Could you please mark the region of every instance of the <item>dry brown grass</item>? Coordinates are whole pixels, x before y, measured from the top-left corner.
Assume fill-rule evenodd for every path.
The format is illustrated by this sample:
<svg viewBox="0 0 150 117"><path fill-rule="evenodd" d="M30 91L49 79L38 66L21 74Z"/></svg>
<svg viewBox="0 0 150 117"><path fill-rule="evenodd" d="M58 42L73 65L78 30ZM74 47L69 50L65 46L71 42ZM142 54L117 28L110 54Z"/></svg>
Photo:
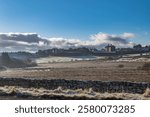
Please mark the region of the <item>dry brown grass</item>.
<svg viewBox="0 0 150 117"><path fill-rule="evenodd" d="M150 97L150 88L147 88L144 93L144 95L143 93L144 97Z"/></svg>
<svg viewBox="0 0 150 117"><path fill-rule="evenodd" d="M11 77L18 78L41 78L58 79L77 80L96 80L107 81L111 80L116 81L122 81L141 82L149 82L150 84L150 74L146 70L138 69L137 70L138 67L143 65L145 63L143 62L119 62L107 61L109 62L103 61L105 62L100 61L96 60L98 61L81 61L65 63L58 63L42 64L38 65L40 66L27 70L29 69L12 69L5 71L1 71L0 73L0 77L8 77L13 78ZM123 68L117 67L121 65L121 64L125 66Z"/></svg>
<svg viewBox="0 0 150 117"><path fill-rule="evenodd" d="M143 70L149 71L150 69L150 62L147 62L143 64L141 68Z"/></svg>
<svg viewBox="0 0 150 117"><path fill-rule="evenodd" d="M43 88L35 89L37 88L26 88L10 86L6 86L4 87L0 87L0 96L10 96L10 100L11 96L15 96L17 100L19 98L26 99L30 98L31 99L94 99L98 100L105 99L126 99L124 100L132 99L136 100L137 98L138 100L145 99L150 99L150 89L147 89L145 93L143 95L141 94L122 93L106 93L108 92L103 93L95 92L92 88L86 89L79 89L75 90L67 89L65 90L60 87L54 90L47 90Z"/></svg>

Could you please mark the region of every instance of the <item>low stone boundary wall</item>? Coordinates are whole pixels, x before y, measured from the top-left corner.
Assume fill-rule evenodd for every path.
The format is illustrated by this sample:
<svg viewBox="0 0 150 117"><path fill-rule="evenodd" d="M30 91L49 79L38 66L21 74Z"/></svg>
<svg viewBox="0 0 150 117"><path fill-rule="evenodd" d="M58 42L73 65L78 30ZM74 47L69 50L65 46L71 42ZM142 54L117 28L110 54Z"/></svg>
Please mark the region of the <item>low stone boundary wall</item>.
<svg viewBox="0 0 150 117"><path fill-rule="evenodd" d="M150 88L150 83L135 83L131 82L113 81L85 81L73 80L55 79L44 79L22 78L0 78L0 86L7 86L5 85L12 86L20 86L26 88L32 87L36 88L40 88L42 87L46 89L51 89L51 90L55 89L59 87L62 87L64 89L87 89L91 88L95 91L100 92L107 92L111 93L116 92L133 93L137 93L142 94L147 89L145 88Z"/></svg>

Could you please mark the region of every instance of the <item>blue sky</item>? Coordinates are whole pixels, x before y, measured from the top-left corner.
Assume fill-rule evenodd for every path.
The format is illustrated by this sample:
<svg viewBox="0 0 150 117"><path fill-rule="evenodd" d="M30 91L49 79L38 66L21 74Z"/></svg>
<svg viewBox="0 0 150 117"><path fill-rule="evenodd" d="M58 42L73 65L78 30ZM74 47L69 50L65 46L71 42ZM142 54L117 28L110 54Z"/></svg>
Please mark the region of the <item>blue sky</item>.
<svg viewBox="0 0 150 117"><path fill-rule="evenodd" d="M131 38L132 42L145 44L150 43L150 0L0 0L0 32L4 33L13 32L35 32L44 37L60 37L78 39L85 40L89 39L90 35L92 35L101 32L109 34L122 34L126 32L133 33L136 35L134 39Z"/></svg>

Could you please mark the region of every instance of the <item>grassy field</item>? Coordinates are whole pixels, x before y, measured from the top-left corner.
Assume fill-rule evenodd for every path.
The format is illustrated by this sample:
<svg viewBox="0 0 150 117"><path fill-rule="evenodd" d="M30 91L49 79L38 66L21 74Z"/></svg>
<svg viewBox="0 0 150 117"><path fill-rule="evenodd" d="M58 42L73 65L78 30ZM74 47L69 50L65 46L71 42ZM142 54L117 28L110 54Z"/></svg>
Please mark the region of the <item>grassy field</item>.
<svg viewBox="0 0 150 117"><path fill-rule="evenodd" d="M142 82L146 82L150 83L150 70L148 69L142 69L143 66L145 62L141 61L109 61L97 60L93 60L91 61L75 61L65 62L43 63L39 63L37 67L28 68L12 69L8 69L5 71L0 71L0 77L8 77L21 78L19 77L26 78L44 78L55 79L59 78L64 79L83 80L93 80L110 81L108 80L115 81L123 81Z"/></svg>
<svg viewBox="0 0 150 117"><path fill-rule="evenodd" d="M0 73L0 77L11 78L34 78L53 79L57 79L78 80L89 80L110 81L121 81L140 82L145 82L150 83L150 64L149 59L143 58L145 59L139 58L137 60L129 58L130 59L110 60L97 59L95 60L85 60L69 61L61 61L59 57L59 61L57 63L55 60L52 62L47 62L49 61L44 62L43 59L39 61L38 66L33 67L21 68L8 68L5 70L1 70ZM150 89L145 90L145 93L141 94L137 94L121 92L109 93L108 92L102 93L93 91L91 88L87 89L75 89L77 90L65 89L65 90L60 87L54 90L49 90L41 88L37 89L32 87L26 88L15 86L1 86L0 89L0 99L80 99L78 100L85 99L150 99Z"/></svg>

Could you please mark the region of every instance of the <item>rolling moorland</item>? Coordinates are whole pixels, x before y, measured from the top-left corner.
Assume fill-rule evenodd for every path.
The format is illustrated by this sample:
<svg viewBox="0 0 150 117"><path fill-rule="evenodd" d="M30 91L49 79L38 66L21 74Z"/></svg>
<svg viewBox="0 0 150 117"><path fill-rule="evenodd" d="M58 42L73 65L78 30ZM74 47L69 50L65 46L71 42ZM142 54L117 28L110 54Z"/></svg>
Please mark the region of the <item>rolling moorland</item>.
<svg viewBox="0 0 150 117"><path fill-rule="evenodd" d="M141 54L137 54L131 55L132 54L122 57L118 57L102 56L104 57L96 56L87 56L65 57L51 56L39 58L33 58L32 61L28 60L29 61L23 61L19 60L20 64L15 64L18 63L18 59L9 57L5 55L8 60L9 58L13 66L8 66L7 62L5 63L6 65L1 68L0 75L1 80L0 87L1 85L0 91L0 95L1 99L149 99L150 95L150 90L149 92L150 84L150 60L149 55L145 55L141 56ZM76 83L71 81L81 81L77 86L79 87L75 87L70 83L69 85L65 82L69 82ZM23 85L21 79L23 78L25 81L26 86ZM41 82L44 80L49 80L44 83ZM103 83L98 85L98 84L99 81ZM39 79L41 83L37 83L38 82ZM49 87L49 85L53 86L55 87ZM54 83L53 80L57 80ZM99 90L103 88L105 90Z"/></svg>

